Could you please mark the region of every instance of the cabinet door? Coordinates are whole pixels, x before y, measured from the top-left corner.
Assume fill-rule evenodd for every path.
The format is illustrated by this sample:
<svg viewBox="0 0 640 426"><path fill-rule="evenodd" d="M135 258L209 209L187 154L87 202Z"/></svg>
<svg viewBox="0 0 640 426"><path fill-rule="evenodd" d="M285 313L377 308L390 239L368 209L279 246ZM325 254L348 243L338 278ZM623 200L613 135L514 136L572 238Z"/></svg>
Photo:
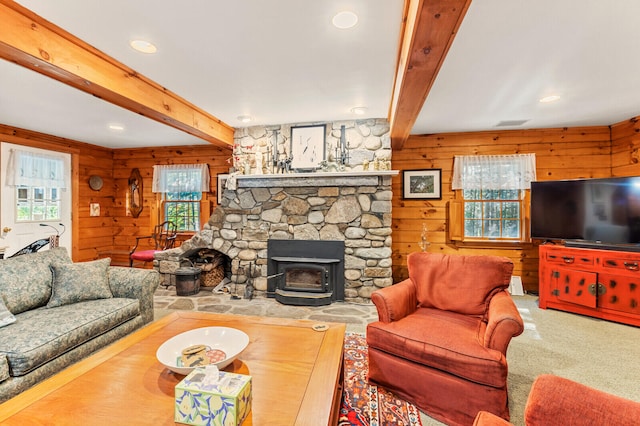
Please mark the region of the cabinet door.
<svg viewBox="0 0 640 426"><path fill-rule="evenodd" d="M558 300L593 308L596 308L596 297L595 292L588 291L590 286L595 288L597 281L597 273L570 269L569 268L553 267L553 278L555 285L555 294Z"/></svg>
<svg viewBox="0 0 640 426"><path fill-rule="evenodd" d="M640 277L627 276L602 273L603 274L599 274L600 290L598 297L598 307L636 314L640 314Z"/></svg>

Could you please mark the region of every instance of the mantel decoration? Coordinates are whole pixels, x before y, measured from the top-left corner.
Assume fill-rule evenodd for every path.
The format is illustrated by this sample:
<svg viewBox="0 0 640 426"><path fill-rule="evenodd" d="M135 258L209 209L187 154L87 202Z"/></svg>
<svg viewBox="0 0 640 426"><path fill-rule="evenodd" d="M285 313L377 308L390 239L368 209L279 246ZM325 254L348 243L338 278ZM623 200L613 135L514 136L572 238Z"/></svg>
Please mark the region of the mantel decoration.
<svg viewBox="0 0 640 426"><path fill-rule="evenodd" d="M321 125L301 126L291 128L291 168L297 171L311 171L319 169L325 158L326 124Z"/></svg>
<svg viewBox="0 0 640 426"><path fill-rule="evenodd" d="M407 170L403 171L403 178L402 182L403 186L403 199L441 199L441 169L424 169L422 170Z"/></svg>
<svg viewBox="0 0 640 426"><path fill-rule="evenodd" d="M128 182L129 200L129 210L132 217L137 218L140 214L143 208L143 180L138 168L134 168L131 172Z"/></svg>

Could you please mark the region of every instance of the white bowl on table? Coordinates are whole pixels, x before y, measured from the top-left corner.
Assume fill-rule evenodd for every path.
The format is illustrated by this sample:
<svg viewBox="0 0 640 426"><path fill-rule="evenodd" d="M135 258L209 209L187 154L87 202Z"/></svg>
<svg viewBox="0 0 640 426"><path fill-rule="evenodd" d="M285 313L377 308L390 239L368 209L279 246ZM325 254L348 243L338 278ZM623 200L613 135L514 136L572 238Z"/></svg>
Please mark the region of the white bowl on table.
<svg viewBox="0 0 640 426"><path fill-rule="evenodd" d="M184 332L173 337L164 342L158 349L156 353L157 359L165 366L172 371L178 374L185 375L189 374L195 367L184 367L178 364L178 360L181 356L184 349L190 346L197 345L204 345L213 350L221 350L226 354L226 358L212 365L216 365L218 369L223 369L235 360L240 353L246 348L249 342L249 338L247 334L237 329L225 327L203 327Z"/></svg>

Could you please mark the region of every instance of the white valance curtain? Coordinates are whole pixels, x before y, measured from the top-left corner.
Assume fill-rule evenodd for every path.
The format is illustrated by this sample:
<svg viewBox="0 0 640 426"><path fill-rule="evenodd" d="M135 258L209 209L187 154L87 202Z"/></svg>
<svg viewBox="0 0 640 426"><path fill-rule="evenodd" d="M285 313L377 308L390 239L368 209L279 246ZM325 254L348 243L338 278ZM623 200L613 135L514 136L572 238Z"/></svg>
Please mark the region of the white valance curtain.
<svg viewBox="0 0 640 426"><path fill-rule="evenodd" d="M152 192L160 193L175 192L209 192L210 178L208 165L204 164L185 164L183 165L157 165L153 166L153 177Z"/></svg>
<svg viewBox="0 0 640 426"><path fill-rule="evenodd" d="M494 189L517 190L530 189L532 181L536 181L536 167L535 154L514 154L512 155L487 155L465 156L455 156L452 183L452 189Z"/></svg>
<svg viewBox="0 0 640 426"><path fill-rule="evenodd" d="M23 186L66 189L70 180L70 171L65 169L65 163L63 157L14 149L10 149L10 156L7 171L7 185L12 186Z"/></svg>

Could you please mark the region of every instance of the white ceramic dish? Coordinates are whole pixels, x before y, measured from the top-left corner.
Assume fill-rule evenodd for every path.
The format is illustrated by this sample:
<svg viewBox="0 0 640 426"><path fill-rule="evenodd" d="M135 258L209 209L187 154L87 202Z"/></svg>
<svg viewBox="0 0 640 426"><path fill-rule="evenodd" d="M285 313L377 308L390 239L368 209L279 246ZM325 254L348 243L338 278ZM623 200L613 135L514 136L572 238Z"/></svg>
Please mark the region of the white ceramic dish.
<svg viewBox="0 0 640 426"><path fill-rule="evenodd" d="M220 369L224 368L234 361L239 354L246 348L249 342L249 338L247 334L239 330L225 327L205 327L184 332L169 339L160 346L156 353L157 359L170 370L181 375L186 375L190 373L194 367L185 367L179 366L177 362L182 353L182 350L190 346L195 345L203 344L213 349L221 350L226 353L226 358L215 364Z"/></svg>

